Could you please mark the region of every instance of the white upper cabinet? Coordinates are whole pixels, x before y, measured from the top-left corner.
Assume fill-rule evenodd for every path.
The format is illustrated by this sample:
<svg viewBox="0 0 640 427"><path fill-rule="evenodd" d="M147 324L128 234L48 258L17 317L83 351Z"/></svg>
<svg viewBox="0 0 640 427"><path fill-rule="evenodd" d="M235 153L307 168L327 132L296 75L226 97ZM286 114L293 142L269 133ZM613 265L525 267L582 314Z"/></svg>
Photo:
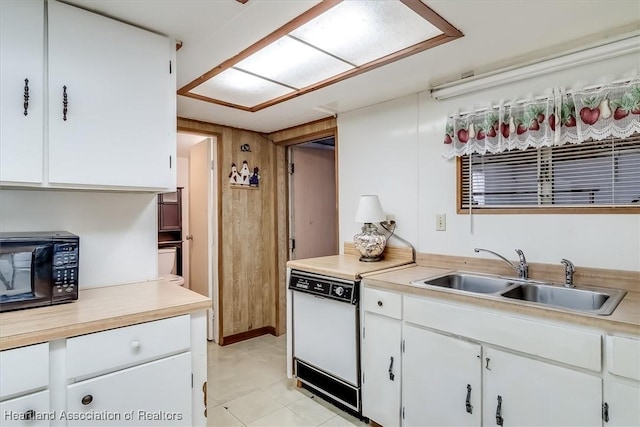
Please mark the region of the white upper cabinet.
<svg viewBox="0 0 640 427"><path fill-rule="evenodd" d="M175 48L168 38L65 4L50 0L48 4L48 104L49 124L48 177L51 184L116 187L171 188L175 186L175 132L176 127L175 92L175 68L171 62Z"/></svg>
<svg viewBox="0 0 640 427"><path fill-rule="evenodd" d="M1 95L0 100L0 181L23 183L41 183L43 178L43 130L44 92L44 2L40 0L1 0L0 5L0 91Z"/></svg>
<svg viewBox="0 0 640 427"><path fill-rule="evenodd" d="M0 5L0 88L2 93L0 115L0 182L4 185L45 187L167 191L176 188L176 109L175 46L170 39L54 0L1 0Z"/></svg>

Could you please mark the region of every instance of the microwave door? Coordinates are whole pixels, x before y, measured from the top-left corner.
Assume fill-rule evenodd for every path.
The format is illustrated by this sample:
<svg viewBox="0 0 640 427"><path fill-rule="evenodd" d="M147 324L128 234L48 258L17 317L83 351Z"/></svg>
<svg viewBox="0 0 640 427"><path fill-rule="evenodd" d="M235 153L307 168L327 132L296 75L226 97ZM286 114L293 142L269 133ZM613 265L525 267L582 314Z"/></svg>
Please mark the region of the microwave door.
<svg viewBox="0 0 640 427"><path fill-rule="evenodd" d="M17 303L21 301L35 303L40 300L44 301L51 299L50 282L45 278L41 278L43 270L51 269L47 254L50 250L45 246L38 246L34 247L20 247L4 248L0 256L0 303Z"/></svg>

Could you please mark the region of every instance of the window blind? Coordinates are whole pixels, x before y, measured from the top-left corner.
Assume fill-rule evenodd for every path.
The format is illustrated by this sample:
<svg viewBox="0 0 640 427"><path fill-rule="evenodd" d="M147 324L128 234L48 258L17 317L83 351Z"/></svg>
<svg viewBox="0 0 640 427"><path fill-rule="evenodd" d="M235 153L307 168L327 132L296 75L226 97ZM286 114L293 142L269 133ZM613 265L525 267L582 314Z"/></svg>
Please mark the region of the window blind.
<svg viewBox="0 0 640 427"><path fill-rule="evenodd" d="M624 139L614 138L598 141L586 141L577 145L570 144L552 147L532 148L486 155L474 154L463 156L461 162L461 194L460 207L468 209L471 201L472 209L483 208L589 207L640 206L640 133Z"/></svg>

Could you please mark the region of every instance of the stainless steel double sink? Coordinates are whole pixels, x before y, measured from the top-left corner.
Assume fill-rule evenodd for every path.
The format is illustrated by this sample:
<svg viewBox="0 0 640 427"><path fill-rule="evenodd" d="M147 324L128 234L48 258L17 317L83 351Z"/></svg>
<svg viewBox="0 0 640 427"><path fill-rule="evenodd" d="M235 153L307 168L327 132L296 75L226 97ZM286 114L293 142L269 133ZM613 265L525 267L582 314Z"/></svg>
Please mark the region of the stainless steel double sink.
<svg viewBox="0 0 640 427"><path fill-rule="evenodd" d="M561 310L599 315L610 315L627 293L622 290L590 287L570 288L537 281L461 272L456 272L431 278L410 282L414 285L428 287L433 286L448 289L462 293L479 294L520 301L544 307L550 307Z"/></svg>

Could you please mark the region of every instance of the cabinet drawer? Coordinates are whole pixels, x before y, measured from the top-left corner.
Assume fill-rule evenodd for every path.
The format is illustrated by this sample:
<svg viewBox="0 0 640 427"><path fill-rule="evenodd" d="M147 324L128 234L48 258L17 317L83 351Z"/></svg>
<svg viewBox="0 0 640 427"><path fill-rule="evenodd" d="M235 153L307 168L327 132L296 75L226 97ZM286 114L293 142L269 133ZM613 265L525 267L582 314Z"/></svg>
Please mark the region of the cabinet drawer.
<svg viewBox="0 0 640 427"><path fill-rule="evenodd" d="M640 340L616 336L607 336L606 341L608 356L608 369L611 373L636 380L640 380Z"/></svg>
<svg viewBox="0 0 640 427"><path fill-rule="evenodd" d="M35 345L8 350L0 352L0 365L2 368L2 373L0 376L0 399L25 393L34 390L46 387L49 381L49 343L43 343Z"/></svg>
<svg viewBox="0 0 640 427"><path fill-rule="evenodd" d="M401 311L402 304L402 296L399 294L364 287L363 304L364 310L374 313L376 313L401 320L402 310Z"/></svg>
<svg viewBox="0 0 640 427"><path fill-rule="evenodd" d="M599 372L601 371L601 335L572 328L513 316L505 314L488 312L462 306L441 303L421 298L404 297L404 320L408 322L514 350Z"/></svg>
<svg viewBox="0 0 640 427"><path fill-rule="evenodd" d="M43 427L49 426L53 415L49 411L50 406L49 401L49 391L47 390L5 401L0 403L0 416L2 417L0 423L3 427L16 426Z"/></svg>
<svg viewBox="0 0 640 427"><path fill-rule="evenodd" d="M67 378L78 378L96 375L184 351L190 349L190 315L175 317L76 337L67 340Z"/></svg>

